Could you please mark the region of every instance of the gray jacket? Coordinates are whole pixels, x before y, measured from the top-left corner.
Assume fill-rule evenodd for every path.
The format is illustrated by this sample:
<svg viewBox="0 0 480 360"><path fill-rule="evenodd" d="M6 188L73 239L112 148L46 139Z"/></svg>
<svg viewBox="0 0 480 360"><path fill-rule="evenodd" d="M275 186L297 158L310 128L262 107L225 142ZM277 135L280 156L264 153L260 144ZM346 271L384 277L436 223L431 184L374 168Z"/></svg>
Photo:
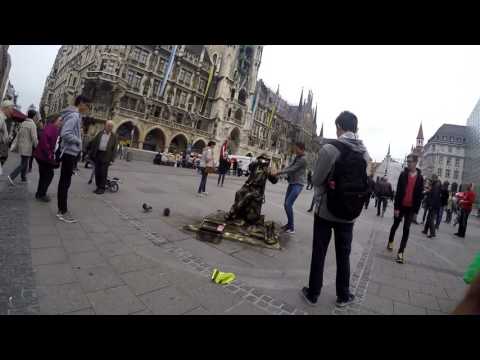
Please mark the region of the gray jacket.
<svg viewBox="0 0 480 360"><path fill-rule="evenodd" d="M277 173L277 175L287 174L288 184L299 184L304 185L306 181L305 173L307 165L304 155L297 155L292 164L283 170Z"/></svg>
<svg viewBox="0 0 480 360"><path fill-rule="evenodd" d="M32 156L33 148L37 147L38 143L37 132L37 128L33 120L27 117L21 124L16 140L18 153L22 156Z"/></svg>
<svg viewBox="0 0 480 360"><path fill-rule="evenodd" d="M77 108L74 106L70 106L64 110L61 114L63 121L63 125L60 133L61 141L61 149L62 153L65 153L73 156L77 156L81 151L82 147L81 130L81 118Z"/></svg>
<svg viewBox="0 0 480 360"><path fill-rule="evenodd" d="M312 180L314 187L314 195L316 207L315 212L320 218L330 221L344 223L352 223L356 220L350 221L340 219L331 214L327 207L326 189L325 184L329 175L333 170L336 161L340 155L340 151L335 146L330 144L326 144L320 149L318 159L315 164ZM362 153L368 164L369 158L367 150L361 141L351 132L347 132L337 139L347 145L354 151Z"/></svg>

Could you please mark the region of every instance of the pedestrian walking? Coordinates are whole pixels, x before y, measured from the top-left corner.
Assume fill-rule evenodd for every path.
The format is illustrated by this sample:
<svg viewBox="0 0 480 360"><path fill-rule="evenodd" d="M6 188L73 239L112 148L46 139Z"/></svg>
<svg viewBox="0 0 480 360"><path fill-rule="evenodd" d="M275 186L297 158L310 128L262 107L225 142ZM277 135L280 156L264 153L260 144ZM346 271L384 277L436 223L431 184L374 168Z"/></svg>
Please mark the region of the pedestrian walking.
<svg viewBox="0 0 480 360"><path fill-rule="evenodd" d="M228 144L228 140L225 140L220 149L219 164L218 171L219 175L218 177L217 186L219 186L223 187L225 176L228 170L229 166L228 155L227 150Z"/></svg>
<svg viewBox="0 0 480 360"><path fill-rule="evenodd" d="M438 230L443 217L444 210L448 203L449 194L448 189L449 184L448 182L444 182L442 186L440 195L441 199L441 202L440 207L437 214L436 221L436 229Z"/></svg>
<svg viewBox="0 0 480 360"><path fill-rule="evenodd" d="M297 198L301 192L305 183L305 175L307 164L305 157L305 145L301 142L296 142L294 149L296 156L292 164L288 167L278 172L273 173L274 176L283 175L287 175L288 184L289 184L286 192L284 204L284 208L288 219L287 224L282 227L284 231L291 234L295 234L293 206Z"/></svg>
<svg viewBox="0 0 480 360"><path fill-rule="evenodd" d="M370 175L368 178L368 189L369 195L365 202L365 210L367 210L371 198L375 191L375 183L373 179L373 175Z"/></svg>
<svg viewBox="0 0 480 360"><path fill-rule="evenodd" d="M213 149L215 145L215 142L209 141L208 145L203 151L199 166L201 173L201 179L199 187L197 196L205 196L209 194L206 191L206 185L208 174L214 172L214 158Z"/></svg>
<svg viewBox="0 0 480 360"><path fill-rule="evenodd" d="M46 194L54 176L54 169L58 168L59 164L55 160L55 146L56 146L62 124L62 119L59 114L53 114L47 119L47 123L40 136L39 139L38 145L33 153L38 165L39 171L39 177L37 189L35 196L37 200L45 202L50 202L51 198Z"/></svg>
<svg viewBox="0 0 480 360"><path fill-rule="evenodd" d="M33 120L36 126L37 135L37 139L40 139L43 132L44 127L44 123L43 122L40 118L38 112L36 112L36 114L32 120ZM28 171L28 173L31 173L33 168L33 162L34 156L31 156L29 160ZM35 149L36 148L32 148L32 154L34 153Z"/></svg>
<svg viewBox="0 0 480 360"><path fill-rule="evenodd" d="M427 194L427 198L426 203L428 209L428 213L426 222L422 233L426 234L428 238L435 237L436 233L436 228L435 224L438 212L441 205L441 184L436 174L433 174L431 180L431 187Z"/></svg>
<svg viewBox="0 0 480 360"><path fill-rule="evenodd" d="M38 145L37 130L36 126L33 120L36 114L36 110L29 110L27 113L27 118L21 123L19 131L12 145L12 152L18 152L21 157L21 162L12 172L7 178L12 186L15 185L14 180L20 173L22 183L27 183L27 178L26 176L30 159L32 156L33 149Z"/></svg>
<svg viewBox="0 0 480 360"><path fill-rule="evenodd" d="M4 100L0 105L0 176L3 175L3 166L8 158L8 153L10 145L9 144L9 135L6 120L11 117L13 112L14 104L11 100Z"/></svg>
<svg viewBox="0 0 480 360"><path fill-rule="evenodd" d="M403 218L403 233L401 243L397 254L396 261L403 264L405 261L404 252L408 241L410 226L415 215L419 211L422 199L423 185L423 178L421 174L421 170L417 168L418 156L414 154L407 155L407 166L399 177L396 189L396 193L394 203L394 221L390 231L387 247L389 251L393 251L395 233Z"/></svg>
<svg viewBox="0 0 480 360"><path fill-rule="evenodd" d="M377 192L378 201L377 202L377 216L385 217L384 216L388 203L388 199L393 199L393 192L391 184L388 182L388 178L387 177L383 177L380 181L378 185Z"/></svg>
<svg viewBox="0 0 480 360"><path fill-rule="evenodd" d="M475 192L473 190L473 184L469 184L467 190L459 200L460 215L459 220L459 227L458 232L453 234L459 237L464 238L466 233L468 218L471 212L476 196Z"/></svg>
<svg viewBox="0 0 480 360"><path fill-rule="evenodd" d="M313 182L316 199L316 208L314 216L313 243L309 282L309 286L302 289L301 294L308 304L315 305L320 294L323 283L323 277L325 258L332 233L334 233L337 269L336 274L336 293L337 297L336 306L344 307L354 302L354 296L350 291L350 257L354 223L364 207L365 198L368 194L367 165L369 158L367 150L357 135L358 122L356 116L349 112L342 112L335 121L338 140L323 146L320 150L313 173Z"/></svg>
<svg viewBox="0 0 480 360"><path fill-rule="evenodd" d="M88 112L91 101L83 95L80 95L75 98L73 106L70 106L61 113L63 120L63 125L60 134L60 152L61 168L60 177L58 185L58 211L57 216L59 220L68 223L75 223L77 221L68 210L68 193L75 165L82 148L81 129L81 115L85 114Z"/></svg>
<svg viewBox="0 0 480 360"><path fill-rule="evenodd" d="M451 223L453 208L453 194L449 194L449 197L447 202L446 213L446 218L445 223L449 224Z"/></svg>
<svg viewBox="0 0 480 360"><path fill-rule="evenodd" d="M428 213L428 194L431 188L431 180L429 179L425 180L426 184L423 194L422 207L424 209L423 213L422 220L421 224L424 224Z"/></svg>
<svg viewBox="0 0 480 360"><path fill-rule="evenodd" d="M113 121L110 120L105 123L104 129L98 133L92 141L89 156L94 162L95 179L96 187L95 194L104 194L108 176L108 168L115 160L118 141L117 135L113 133Z"/></svg>
<svg viewBox="0 0 480 360"><path fill-rule="evenodd" d="M307 175L307 185L306 190L309 190L313 188L312 179L312 171L309 169L308 168Z"/></svg>

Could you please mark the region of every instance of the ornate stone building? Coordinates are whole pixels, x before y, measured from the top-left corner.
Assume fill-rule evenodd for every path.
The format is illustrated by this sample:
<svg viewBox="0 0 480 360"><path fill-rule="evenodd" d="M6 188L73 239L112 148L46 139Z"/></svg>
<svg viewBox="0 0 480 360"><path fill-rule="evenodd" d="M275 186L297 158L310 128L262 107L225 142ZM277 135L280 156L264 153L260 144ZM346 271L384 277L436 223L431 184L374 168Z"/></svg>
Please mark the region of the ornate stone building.
<svg viewBox="0 0 480 360"><path fill-rule="evenodd" d="M0 45L0 101L3 100L7 87L8 80L11 64L10 56L8 52L9 45Z"/></svg>
<svg viewBox="0 0 480 360"><path fill-rule="evenodd" d="M295 140L305 141L309 158L313 158L312 151L316 150L313 140L316 136L315 115L313 108L313 93L309 93L305 102L302 94L299 106L290 106L257 79L263 48L257 45L64 45L60 49L45 85L40 107L43 116L59 111L68 106L76 95L83 94L93 99L91 112L84 120L84 127L88 135L92 135L101 128L106 120L113 120L120 139L134 147L147 150L179 152L187 150L200 151L210 139L216 141L218 149L226 138L230 138L230 152L235 154L255 156L262 152L267 152L280 162L289 161L288 152ZM167 81L163 85L172 51L175 53L172 69ZM266 122L275 106L271 127Z"/></svg>

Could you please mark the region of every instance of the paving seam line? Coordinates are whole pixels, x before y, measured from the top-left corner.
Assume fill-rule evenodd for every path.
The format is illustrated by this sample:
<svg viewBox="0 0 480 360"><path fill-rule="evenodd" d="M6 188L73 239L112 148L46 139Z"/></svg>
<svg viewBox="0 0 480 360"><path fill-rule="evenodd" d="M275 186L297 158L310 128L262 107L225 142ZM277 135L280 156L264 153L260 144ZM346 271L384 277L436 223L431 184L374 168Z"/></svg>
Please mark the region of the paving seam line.
<svg viewBox="0 0 480 360"><path fill-rule="evenodd" d="M189 251L175 245L170 242L160 238L153 233L149 231L147 226L142 222L114 205L112 201L101 199L101 201L136 229L142 233L146 239L150 240L154 245L158 246L167 253L175 257L195 270L202 276L209 279L214 267L204 262L202 258L193 255ZM233 294L238 293L243 300L254 305L255 307L272 315L309 315L302 309L296 308L285 302L277 300L248 285L243 281L237 279L228 285L224 286L227 291ZM87 199L99 199L89 195L82 195L81 197ZM165 224L167 227L172 225Z"/></svg>

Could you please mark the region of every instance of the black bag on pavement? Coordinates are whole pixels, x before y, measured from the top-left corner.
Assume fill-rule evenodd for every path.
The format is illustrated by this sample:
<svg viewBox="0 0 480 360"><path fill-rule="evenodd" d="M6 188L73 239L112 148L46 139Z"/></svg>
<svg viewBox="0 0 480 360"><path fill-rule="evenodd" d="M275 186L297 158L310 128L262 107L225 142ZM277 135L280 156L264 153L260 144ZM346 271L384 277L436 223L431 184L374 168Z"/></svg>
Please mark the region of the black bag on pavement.
<svg viewBox="0 0 480 360"><path fill-rule="evenodd" d="M337 148L341 154L337 161L335 162L334 169L327 181L327 208L334 216L344 220L352 221L359 216L369 195L369 189L368 178L366 172L367 164L361 153L352 150L346 145L337 140L330 143Z"/></svg>

